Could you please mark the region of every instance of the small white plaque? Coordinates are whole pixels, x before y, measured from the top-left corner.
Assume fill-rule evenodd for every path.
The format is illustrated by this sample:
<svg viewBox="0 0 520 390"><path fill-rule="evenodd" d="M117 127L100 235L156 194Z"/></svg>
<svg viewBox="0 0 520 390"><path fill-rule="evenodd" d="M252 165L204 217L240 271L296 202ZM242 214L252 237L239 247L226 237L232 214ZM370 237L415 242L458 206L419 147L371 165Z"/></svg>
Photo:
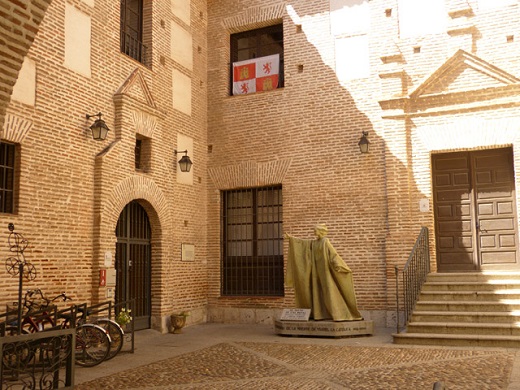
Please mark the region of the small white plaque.
<svg viewBox="0 0 520 390"><path fill-rule="evenodd" d="M110 268L113 267L112 258L112 252L108 251L106 251L104 257L104 265L106 268Z"/></svg>
<svg viewBox="0 0 520 390"><path fill-rule="evenodd" d="M310 309L296 308L292 308L290 309L283 309L282 314L280 319L283 321L308 321L310 316Z"/></svg>
<svg viewBox="0 0 520 390"><path fill-rule="evenodd" d="M424 198L419 201L419 207L421 212L428 212L429 210L429 200L428 198Z"/></svg>
<svg viewBox="0 0 520 390"><path fill-rule="evenodd" d="M195 246L192 244L183 244L185 243L181 244L181 260L184 261L194 261L195 259Z"/></svg>

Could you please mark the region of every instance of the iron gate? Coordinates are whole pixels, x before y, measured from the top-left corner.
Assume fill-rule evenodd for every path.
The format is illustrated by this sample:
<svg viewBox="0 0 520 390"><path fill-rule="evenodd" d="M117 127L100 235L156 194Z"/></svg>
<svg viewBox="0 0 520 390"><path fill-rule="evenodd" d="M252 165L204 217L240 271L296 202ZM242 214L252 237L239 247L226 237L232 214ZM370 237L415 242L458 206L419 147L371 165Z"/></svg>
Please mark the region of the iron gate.
<svg viewBox="0 0 520 390"><path fill-rule="evenodd" d="M137 201L131 201L124 209L120 215L116 229L117 242L116 247L116 259L115 264L117 272L116 297L116 303L133 299L136 303L132 315L134 319L135 330L150 328L151 306L151 229L147 213Z"/></svg>

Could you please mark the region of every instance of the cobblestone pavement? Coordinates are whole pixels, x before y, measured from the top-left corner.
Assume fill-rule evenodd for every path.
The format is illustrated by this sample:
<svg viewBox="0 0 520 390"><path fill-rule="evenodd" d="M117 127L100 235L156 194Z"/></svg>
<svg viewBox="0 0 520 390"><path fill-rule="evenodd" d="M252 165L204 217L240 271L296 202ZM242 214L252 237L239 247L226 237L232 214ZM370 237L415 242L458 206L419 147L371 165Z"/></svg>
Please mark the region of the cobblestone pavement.
<svg viewBox="0 0 520 390"><path fill-rule="evenodd" d="M319 389L385 389L413 390L432 389L435 381L443 381L448 390L461 389L475 390L486 389L507 389L517 354L515 350L506 349L422 347L395 346L387 341L380 345L370 345L370 338L366 338L367 342L350 340L336 342L329 340L279 338L275 341L269 337L264 341L231 341L219 342L218 337L213 337L214 344L193 350L150 363L127 369L122 368L108 375L85 381L75 386L75 390L100 389ZM118 356L114 360L119 359L119 365L124 364L124 356Z"/></svg>

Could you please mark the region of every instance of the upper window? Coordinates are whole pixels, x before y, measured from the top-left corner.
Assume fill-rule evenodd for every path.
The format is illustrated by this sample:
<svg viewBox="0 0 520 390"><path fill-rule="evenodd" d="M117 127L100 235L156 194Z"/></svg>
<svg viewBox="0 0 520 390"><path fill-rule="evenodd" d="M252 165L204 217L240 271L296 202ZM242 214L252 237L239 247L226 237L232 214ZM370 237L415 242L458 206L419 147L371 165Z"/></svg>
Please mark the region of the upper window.
<svg viewBox="0 0 520 390"><path fill-rule="evenodd" d="M16 145L7 143L0 142L0 213L14 213L15 184L15 174L16 152Z"/></svg>
<svg viewBox="0 0 520 390"><path fill-rule="evenodd" d="M146 47L143 42L143 0L121 0L120 19L120 32L121 36L120 40L121 48L121 52L126 54L131 57L140 62L146 65Z"/></svg>
<svg viewBox="0 0 520 390"><path fill-rule="evenodd" d="M223 295L242 296L284 296L284 277L282 218L282 186L276 186L238 190L223 191L222 196L222 249L221 286Z"/></svg>
<svg viewBox="0 0 520 390"><path fill-rule="evenodd" d="M150 139L146 138L142 136L138 135L136 139L134 151L135 151L135 168L137 171L148 172L150 167L151 151L151 144Z"/></svg>
<svg viewBox="0 0 520 390"><path fill-rule="evenodd" d="M283 71L284 67L283 44L283 27L282 24L231 35L230 49L231 55L231 95L251 93L279 88L284 86L284 82Z"/></svg>

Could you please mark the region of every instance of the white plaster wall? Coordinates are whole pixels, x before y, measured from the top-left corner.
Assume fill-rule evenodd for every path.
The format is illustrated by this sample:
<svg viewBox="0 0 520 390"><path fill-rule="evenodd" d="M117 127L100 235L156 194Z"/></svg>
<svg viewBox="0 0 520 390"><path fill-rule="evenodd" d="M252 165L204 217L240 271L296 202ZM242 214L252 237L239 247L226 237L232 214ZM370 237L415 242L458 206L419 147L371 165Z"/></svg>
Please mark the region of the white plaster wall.
<svg viewBox="0 0 520 390"><path fill-rule="evenodd" d="M343 81L369 77L370 73L369 48L368 35L360 35L358 36L346 37L336 39L335 43L336 63L336 73L339 81Z"/></svg>
<svg viewBox="0 0 520 390"><path fill-rule="evenodd" d="M64 66L74 71L87 77L91 77L91 18L70 4L65 4L65 53Z"/></svg>
<svg viewBox="0 0 520 390"><path fill-rule="evenodd" d="M370 10L368 0L330 0L330 12L331 34L335 36L342 35L366 34L370 28Z"/></svg>
<svg viewBox="0 0 520 390"><path fill-rule="evenodd" d="M485 10L497 8L500 8L511 5L518 4L518 0L478 0L478 9L481 10Z"/></svg>
<svg viewBox="0 0 520 390"><path fill-rule="evenodd" d="M192 37L190 33L176 23L172 21L171 26L171 58L186 68L192 71L193 65L193 50Z"/></svg>
<svg viewBox="0 0 520 390"><path fill-rule="evenodd" d="M399 31L401 38L414 37L423 36L429 34L445 33L447 28L448 18L444 0L398 0Z"/></svg>
<svg viewBox="0 0 520 390"><path fill-rule="evenodd" d="M16 83L13 89L12 95L12 99L19 102L33 106L35 105L36 93L36 63L32 60L27 57L25 58Z"/></svg>
<svg viewBox="0 0 520 390"><path fill-rule="evenodd" d="M190 0L172 0L171 5L172 13L188 25L191 23Z"/></svg>
<svg viewBox="0 0 520 390"><path fill-rule="evenodd" d="M172 86L173 108L174 108L186 114L191 116L192 104L191 105L192 95L191 78L185 75L179 71L174 69L172 73Z"/></svg>

